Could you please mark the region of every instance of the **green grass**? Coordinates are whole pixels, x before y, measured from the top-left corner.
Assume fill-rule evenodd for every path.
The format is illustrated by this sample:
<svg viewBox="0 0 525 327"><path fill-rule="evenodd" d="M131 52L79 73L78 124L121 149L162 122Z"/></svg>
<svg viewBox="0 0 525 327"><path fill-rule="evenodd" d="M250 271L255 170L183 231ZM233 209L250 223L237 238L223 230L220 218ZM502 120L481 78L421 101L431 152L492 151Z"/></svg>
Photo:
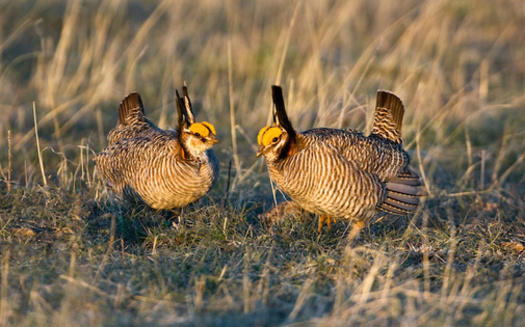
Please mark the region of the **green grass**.
<svg viewBox="0 0 525 327"><path fill-rule="evenodd" d="M270 326L277 325L335 326L350 325L401 325L434 326L450 325L519 326L525 317L525 162L525 94L525 8L521 1L381 1L283 2L211 1L84 1L43 0L10 2L0 6L0 322L1 326L182 325ZM363 232L355 244L347 244L347 224L339 220L332 230L317 234L317 217L289 215L272 226L258 218L274 201L265 166L255 158L257 131L266 124L271 106L270 84L282 84L293 125L302 130L317 126L369 129L376 89L390 89L401 97L406 108L403 130L405 144L430 194L415 217L382 216ZM221 162L221 178L208 196L178 213L155 212L116 201L105 190L91 159L106 145L105 135L117 122L117 105L129 91L140 91L149 117L163 128L175 125L174 89L181 87L186 80L198 119L214 123L221 141L215 148ZM32 102L37 114L40 154L37 150ZM225 194L231 161L230 192ZM230 119L231 109L235 117L233 134ZM236 137L237 151L233 150L232 134Z"/></svg>

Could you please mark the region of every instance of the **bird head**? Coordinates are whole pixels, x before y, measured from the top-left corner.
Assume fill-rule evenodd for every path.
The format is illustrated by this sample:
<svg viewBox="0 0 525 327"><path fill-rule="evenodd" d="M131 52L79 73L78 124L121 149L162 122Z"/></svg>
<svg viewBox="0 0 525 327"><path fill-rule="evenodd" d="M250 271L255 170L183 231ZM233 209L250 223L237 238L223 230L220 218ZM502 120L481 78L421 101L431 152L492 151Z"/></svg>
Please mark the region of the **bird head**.
<svg viewBox="0 0 525 327"><path fill-rule="evenodd" d="M259 150L257 154L257 157L264 155L268 161L273 161L279 158L284 149L288 143L290 138L288 133L283 128L274 126L267 126L260 130L258 137Z"/></svg>
<svg viewBox="0 0 525 327"><path fill-rule="evenodd" d="M177 100L177 106L179 115L178 124L178 134L180 135L179 140L188 151L196 153L205 151L211 148L214 144L219 143L214 126L210 123L206 122L195 122L194 115L186 86L183 87L183 94L182 98L176 90Z"/></svg>
<svg viewBox="0 0 525 327"><path fill-rule="evenodd" d="M288 117L285 109L284 100L281 87L273 85L272 88L272 94L273 102L275 107L273 117L275 123L271 126L266 126L259 131L258 140L259 150L257 154L257 157L264 155L268 161L273 161L284 156L288 151L291 144L295 140L296 134Z"/></svg>

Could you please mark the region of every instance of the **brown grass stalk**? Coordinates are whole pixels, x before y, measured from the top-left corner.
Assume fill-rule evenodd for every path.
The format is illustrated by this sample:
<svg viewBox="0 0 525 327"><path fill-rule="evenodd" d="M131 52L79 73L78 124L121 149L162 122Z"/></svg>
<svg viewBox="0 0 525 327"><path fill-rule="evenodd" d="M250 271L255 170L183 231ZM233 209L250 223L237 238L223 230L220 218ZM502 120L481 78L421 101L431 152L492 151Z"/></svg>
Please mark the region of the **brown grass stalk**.
<svg viewBox="0 0 525 327"><path fill-rule="evenodd" d="M33 108L34 128L35 136L38 156L40 169L41 171L43 183L46 188L47 186L47 180L44 167L44 164L40 147L40 142L38 132L38 124L36 112L36 106L34 100L33 102Z"/></svg>

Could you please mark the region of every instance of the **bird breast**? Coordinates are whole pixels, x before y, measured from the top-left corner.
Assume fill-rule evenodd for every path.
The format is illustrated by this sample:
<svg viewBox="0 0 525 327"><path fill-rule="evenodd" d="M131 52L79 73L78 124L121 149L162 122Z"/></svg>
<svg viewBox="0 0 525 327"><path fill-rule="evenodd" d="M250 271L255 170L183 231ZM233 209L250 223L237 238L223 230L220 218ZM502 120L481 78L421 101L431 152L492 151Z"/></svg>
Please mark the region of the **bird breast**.
<svg viewBox="0 0 525 327"><path fill-rule="evenodd" d="M214 183L217 177L219 168L217 159L213 150L209 150L197 159L181 160L181 158L176 156L167 156L163 158L156 158L154 162L141 172L143 181L136 183L136 189L147 204L156 209L170 209L184 206L197 200L207 193ZM138 181L136 177L134 180Z"/></svg>
<svg viewBox="0 0 525 327"><path fill-rule="evenodd" d="M327 214L343 218L351 218L360 217L374 210L385 194L384 187L375 175L361 169L358 162L350 160L339 154L338 150L329 145L315 143L294 155L279 161L268 163L270 176L277 186L301 207L308 211L319 214Z"/></svg>

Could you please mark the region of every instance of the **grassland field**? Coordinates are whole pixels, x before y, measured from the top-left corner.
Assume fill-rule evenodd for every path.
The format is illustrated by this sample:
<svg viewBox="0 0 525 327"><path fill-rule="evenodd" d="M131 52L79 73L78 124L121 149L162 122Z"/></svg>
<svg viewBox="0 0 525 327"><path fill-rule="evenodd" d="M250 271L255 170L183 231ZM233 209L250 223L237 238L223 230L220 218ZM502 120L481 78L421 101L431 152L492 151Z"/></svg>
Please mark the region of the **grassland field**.
<svg viewBox="0 0 525 327"><path fill-rule="evenodd" d="M522 326L525 316L525 5L522 0L416 0L248 1L28 0L0 2L0 326L416 326ZM289 116L298 130L320 127L370 129L376 90L385 88L398 94L406 106L402 137L429 195L414 217L382 215L351 245L346 240L348 224L339 220L332 230L317 234L317 218L312 215L288 215L271 225L258 216L286 197L277 190L274 194L264 162L256 158L256 134L271 118L271 84L283 85ZM186 81L198 119L214 123L221 143L214 147L221 162L220 179L206 197L176 213L156 212L117 201L105 188L92 159L106 144L106 135L116 123L118 103L132 90L141 94L149 118L163 128L176 125L175 92Z"/></svg>

